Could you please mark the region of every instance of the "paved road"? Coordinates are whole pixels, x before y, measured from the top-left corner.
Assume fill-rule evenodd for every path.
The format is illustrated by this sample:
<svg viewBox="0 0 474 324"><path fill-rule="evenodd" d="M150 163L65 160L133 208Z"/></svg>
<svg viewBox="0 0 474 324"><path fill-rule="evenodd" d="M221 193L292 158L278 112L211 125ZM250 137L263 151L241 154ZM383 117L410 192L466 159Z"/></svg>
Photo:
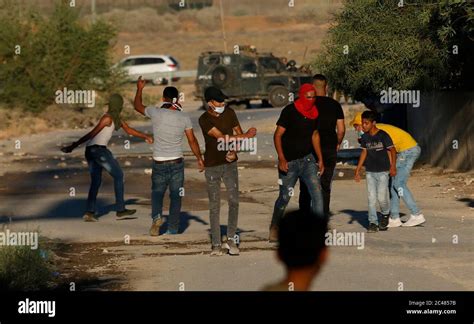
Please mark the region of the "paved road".
<svg viewBox="0 0 474 324"><path fill-rule="evenodd" d="M112 267L123 276L126 283L123 289L140 290L178 290L184 286L184 290L256 290L282 276L283 270L276 260L274 246L266 242L268 227L274 202L277 196L277 174L270 130L278 115L278 109L251 109L237 113L244 128L268 124L267 132L258 133L258 155L241 154L240 175L241 205L239 223L243 253L238 257L209 258L209 221L204 176L198 172L191 156L186 157L186 188L181 219L181 236L151 238L147 234L150 223L150 175L145 173L151 164L149 146L133 139L130 151L123 147L124 135L114 136L112 149L116 154L126 174L126 196L130 204L138 210L136 216L123 220L114 219L112 182L105 176L100 195L100 220L97 224L81 222L89 180L81 150L66 156L57 151L58 145L76 138L85 131L62 131L22 138L22 148L19 152L11 149L14 140L0 142L3 152L0 178L0 225L15 230L38 230L45 236L70 242L96 242L99 246L108 242L124 242L124 236L130 237L132 244L108 248L108 252L116 257ZM403 286L403 290L474 290L473 235L474 193L472 175L458 174L438 175L431 169L418 169L409 183L428 220L424 226L413 228L400 228L365 236L363 250L353 246L330 247L330 259L312 288L316 290L398 290ZM353 171L347 166L340 165L336 171L332 209L335 214L331 222L332 228L342 232L365 233L367 201L364 181L358 185L351 180ZM225 230L227 206L223 201L221 219ZM190 111L191 117L197 129L196 121L200 111ZM100 276L101 269L90 269ZM290 203L290 208L296 207L294 198ZM71 187L76 195L71 196Z"/></svg>

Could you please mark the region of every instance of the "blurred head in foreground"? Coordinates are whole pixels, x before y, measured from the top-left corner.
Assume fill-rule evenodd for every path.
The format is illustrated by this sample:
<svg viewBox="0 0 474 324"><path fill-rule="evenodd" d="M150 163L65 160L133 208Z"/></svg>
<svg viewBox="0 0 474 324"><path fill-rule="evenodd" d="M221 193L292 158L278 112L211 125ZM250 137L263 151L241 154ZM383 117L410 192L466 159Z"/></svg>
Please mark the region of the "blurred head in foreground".
<svg viewBox="0 0 474 324"><path fill-rule="evenodd" d="M296 210L287 213L282 219L279 225L279 234L278 258L284 265L286 269L286 278L278 283L267 287L264 290L304 291L309 289L314 278L318 273L328 257L328 251L325 242L328 225L327 219L320 219L319 217Z"/></svg>

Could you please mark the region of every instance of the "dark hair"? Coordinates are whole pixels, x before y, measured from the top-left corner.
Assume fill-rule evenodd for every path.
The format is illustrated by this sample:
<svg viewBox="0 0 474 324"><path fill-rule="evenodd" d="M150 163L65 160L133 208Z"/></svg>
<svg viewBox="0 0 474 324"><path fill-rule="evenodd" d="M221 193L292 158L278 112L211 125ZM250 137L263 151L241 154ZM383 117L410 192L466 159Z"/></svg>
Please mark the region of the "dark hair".
<svg viewBox="0 0 474 324"><path fill-rule="evenodd" d="M363 112L361 117L362 119L366 119L372 122L377 120L377 113L373 111L368 110Z"/></svg>
<svg viewBox="0 0 474 324"><path fill-rule="evenodd" d="M278 254L287 268L299 268L314 265L318 259L322 251L325 247L325 238L328 228L328 222L327 218L321 218L309 213L304 213L298 210L287 213L281 220L279 224L279 232L278 236L279 240Z"/></svg>
<svg viewBox="0 0 474 324"><path fill-rule="evenodd" d="M175 97L177 102L179 97L179 92L177 88L176 87L168 86L163 90L163 97L169 100L173 100Z"/></svg>
<svg viewBox="0 0 474 324"><path fill-rule="evenodd" d="M325 76L321 74L315 74L312 78L312 80L313 82L317 80L327 82L327 80Z"/></svg>

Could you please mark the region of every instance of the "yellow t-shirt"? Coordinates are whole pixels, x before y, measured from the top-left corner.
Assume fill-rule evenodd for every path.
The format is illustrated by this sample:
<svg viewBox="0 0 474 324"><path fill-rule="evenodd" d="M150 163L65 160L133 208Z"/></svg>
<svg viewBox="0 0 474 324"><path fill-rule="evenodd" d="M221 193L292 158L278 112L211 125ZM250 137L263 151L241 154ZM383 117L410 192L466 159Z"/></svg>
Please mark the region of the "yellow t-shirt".
<svg viewBox="0 0 474 324"><path fill-rule="evenodd" d="M376 123L376 127L388 133L394 145L397 152L401 152L413 148L418 144L415 140L410 134L403 130L397 127L388 124Z"/></svg>

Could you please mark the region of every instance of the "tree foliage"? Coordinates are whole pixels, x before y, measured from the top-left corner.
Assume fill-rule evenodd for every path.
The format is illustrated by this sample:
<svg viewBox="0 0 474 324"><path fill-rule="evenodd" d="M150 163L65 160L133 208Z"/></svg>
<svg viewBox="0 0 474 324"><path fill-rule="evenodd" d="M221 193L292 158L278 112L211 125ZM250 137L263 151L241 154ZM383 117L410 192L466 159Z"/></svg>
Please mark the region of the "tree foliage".
<svg viewBox="0 0 474 324"><path fill-rule="evenodd" d="M0 102L12 105L18 105L32 111L40 111L50 104L54 102L56 91L66 87L72 90L100 90L112 86L109 81L114 79L115 75L109 54L115 34L114 27L102 20L88 26L80 23L76 8L71 7L65 2L57 1L54 11L50 17L42 17L34 7L25 8L13 1L7 1L4 7L0 9Z"/></svg>
<svg viewBox="0 0 474 324"><path fill-rule="evenodd" d="M474 33L473 23L474 19L473 6L466 1L431 1L423 0L403 1L403 6L399 6L402 2L398 0L348 0L340 12L336 14L335 23L330 29L323 45L323 50L314 61L315 69L326 75L334 87L354 96L358 100L376 96L384 89L388 88L425 90L444 89L472 89L472 78L473 62L469 57L474 51L473 41Z"/></svg>

